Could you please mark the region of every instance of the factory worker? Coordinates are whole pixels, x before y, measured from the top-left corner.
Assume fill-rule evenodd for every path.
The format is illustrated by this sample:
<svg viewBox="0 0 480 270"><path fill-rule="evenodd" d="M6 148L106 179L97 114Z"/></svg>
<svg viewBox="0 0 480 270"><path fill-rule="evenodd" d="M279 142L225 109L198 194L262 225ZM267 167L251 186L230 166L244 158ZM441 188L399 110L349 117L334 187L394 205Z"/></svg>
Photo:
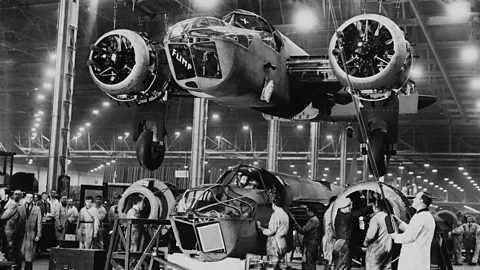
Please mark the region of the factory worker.
<svg viewBox="0 0 480 270"><path fill-rule="evenodd" d="M364 241L364 245L367 249L365 258L366 262L366 270L377 270L389 268L391 260L392 243L392 239L388 233L385 221L387 214L385 213L386 205L384 200L378 200L373 207L374 214L370 221L366 237Z"/></svg>
<svg viewBox="0 0 480 270"><path fill-rule="evenodd" d="M421 191L416 195L411 206L417 210L415 215L412 218L409 224L407 224L394 216L399 224L397 228L404 233L394 233L390 235L396 243L402 244L399 260L398 270L430 270L431 264L430 260L431 256L431 246L435 230L435 222L433 217L428 208L432 201L431 193Z"/></svg>

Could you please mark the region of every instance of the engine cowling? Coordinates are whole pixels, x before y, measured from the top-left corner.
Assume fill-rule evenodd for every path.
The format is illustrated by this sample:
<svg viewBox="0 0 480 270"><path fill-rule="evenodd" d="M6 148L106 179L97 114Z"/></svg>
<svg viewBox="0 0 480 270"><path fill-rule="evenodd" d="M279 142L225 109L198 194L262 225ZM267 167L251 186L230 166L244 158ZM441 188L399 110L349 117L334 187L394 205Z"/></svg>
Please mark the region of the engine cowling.
<svg viewBox="0 0 480 270"><path fill-rule="evenodd" d="M91 50L88 62L90 74L97 86L104 92L113 99L122 102L136 101L140 103L151 101L159 97L161 94L159 87L152 87L156 81L158 69L158 56L154 47L154 43L149 40L145 34L123 29L117 29L109 32L100 37L90 48Z"/></svg>
<svg viewBox="0 0 480 270"><path fill-rule="evenodd" d="M329 47L329 59L332 70L342 85L349 86L358 91L358 97L369 100L377 100L387 98L394 92L398 92L401 88L405 86L408 79L408 75L412 62L412 49L403 32L395 23L386 17L376 14L364 14L354 17L348 20L339 27L337 34L332 37Z"/></svg>
<svg viewBox="0 0 480 270"><path fill-rule="evenodd" d="M125 190L118 204L119 218L127 218L127 211L131 209L136 198L140 196L144 198L144 208L141 212L141 217L151 219L164 219L168 218L169 212L175 202L175 199L170 186L159 180L151 178L146 178L137 181Z"/></svg>

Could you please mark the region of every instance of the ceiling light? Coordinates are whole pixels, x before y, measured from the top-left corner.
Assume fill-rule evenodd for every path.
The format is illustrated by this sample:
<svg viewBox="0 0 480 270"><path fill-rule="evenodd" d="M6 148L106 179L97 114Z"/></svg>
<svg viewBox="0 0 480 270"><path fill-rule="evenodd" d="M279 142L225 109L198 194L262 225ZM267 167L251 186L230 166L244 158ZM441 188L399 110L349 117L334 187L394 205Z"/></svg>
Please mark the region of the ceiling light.
<svg viewBox="0 0 480 270"><path fill-rule="evenodd" d="M254 165L258 165L260 163L258 161L254 161Z"/></svg>
<svg viewBox="0 0 480 270"><path fill-rule="evenodd" d="M409 175L413 175L414 173L415 172L411 171L410 170Z"/></svg>
<svg viewBox="0 0 480 270"><path fill-rule="evenodd" d="M470 183L474 183L476 181L472 180L471 179Z"/></svg>
<svg viewBox="0 0 480 270"><path fill-rule="evenodd" d="M212 117L214 119L219 119L219 115L217 114L213 114Z"/></svg>
<svg viewBox="0 0 480 270"><path fill-rule="evenodd" d="M464 167L459 167L458 170L463 171L464 169Z"/></svg>
<svg viewBox="0 0 480 270"><path fill-rule="evenodd" d="M43 86L44 89L49 89L53 86L49 83L44 83Z"/></svg>
<svg viewBox="0 0 480 270"><path fill-rule="evenodd" d="M33 128L30 130L35 131L36 131L36 128Z"/></svg>
<svg viewBox="0 0 480 270"><path fill-rule="evenodd" d="M35 89L34 87L34 91L38 91L38 90L37 86Z"/></svg>
<svg viewBox="0 0 480 270"><path fill-rule="evenodd" d="M297 10L293 19L294 19L294 23L299 30L310 30L316 26L317 22L316 14L315 13L314 9L307 7L302 7Z"/></svg>
<svg viewBox="0 0 480 270"><path fill-rule="evenodd" d="M95 109L91 112L95 115L98 115L99 111Z"/></svg>
<svg viewBox="0 0 480 270"><path fill-rule="evenodd" d="M112 160L111 163L116 163L116 160Z"/></svg>
<svg viewBox="0 0 480 270"><path fill-rule="evenodd" d="M327 135L326 138L328 139L332 139L333 138L332 135Z"/></svg>
<svg viewBox="0 0 480 270"><path fill-rule="evenodd" d="M41 110L39 110L38 113L38 115L44 115L44 112Z"/></svg>
<svg viewBox="0 0 480 270"><path fill-rule="evenodd" d="M79 128L80 131L84 131L85 129L82 127Z"/></svg>
<svg viewBox="0 0 480 270"><path fill-rule="evenodd" d="M470 45L463 48L462 47L461 54L461 58L464 62L471 63L476 61L478 57L478 48L472 45Z"/></svg>
<svg viewBox="0 0 480 270"><path fill-rule="evenodd" d="M434 173L437 173L437 169L432 169L433 174Z"/></svg>
<svg viewBox="0 0 480 270"><path fill-rule="evenodd" d="M35 128L36 127L39 127L39 123L34 123Z"/></svg>
<svg viewBox="0 0 480 270"><path fill-rule="evenodd" d="M294 168L296 166L292 164L291 163L290 168Z"/></svg>
<svg viewBox="0 0 480 270"><path fill-rule="evenodd" d="M93 173L94 171L95 170L91 170L89 171Z"/></svg>
<svg viewBox="0 0 480 270"><path fill-rule="evenodd" d="M446 188L445 190L444 188L443 192L447 192Z"/></svg>
<svg viewBox="0 0 480 270"><path fill-rule="evenodd" d="M50 53L49 56L50 61L51 60L55 60L56 58L56 53Z"/></svg>
<svg viewBox="0 0 480 270"><path fill-rule="evenodd" d="M327 174L323 174L323 177L327 177L329 175Z"/></svg>
<svg viewBox="0 0 480 270"><path fill-rule="evenodd" d="M303 129L303 125L297 125L297 129Z"/></svg>
<svg viewBox="0 0 480 270"><path fill-rule="evenodd" d="M186 129L188 130L192 130L192 127L191 126L187 126Z"/></svg>
<svg viewBox="0 0 480 270"><path fill-rule="evenodd" d="M467 176L468 174L468 172L463 172L463 175Z"/></svg>
<svg viewBox="0 0 480 270"><path fill-rule="evenodd" d="M125 132L124 134L125 136L129 136L130 135L129 132Z"/></svg>
<svg viewBox="0 0 480 270"><path fill-rule="evenodd" d="M457 184L453 184L453 187L457 187L458 185Z"/></svg>
<svg viewBox="0 0 480 270"><path fill-rule="evenodd" d="M101 163L100 168L103 168L105 166L102 164Z"/></svg>
<svg viewBox="0 0 480 270"><path fill-rule="evenodd" d="M180 136L181 134L181 133L177 131L174 133L176 137Z"/></svg>
<svg viewBox="0 0 480 270"><path fill-rule="evenodd" d="M327 167L323 169L326 171L329 171L329 168Z"/></svg>
<svg viewBox="0 0 480 270"><path fill-rule="evenodd" d="M37 99L42 100L46 99L44 98L46 97L42 94L39 94L37 97Z"/></svg>
<svg viewBox="0 0 480 270"><path fill-rule="evenodd" d="M422 181L427 182L428 182L428 179L425 179Z"/></svg>
<svg viewBox="0 0 480 270"><path fill-rule="evenodd" d="M423 71L422 67L417 64L418 65L412 65L412 67L411 67L409 75L413 78L421 78L423 75Z"/></svg>
<svg viewBox="0 0 480 270"><path fill-rule="evenodd" d="M423 165L425 166L423 167L427 167L431 166L427 163Z"/></svg>
<svg viewBox="0 0 480 270"><path fill-rule="evenodd" d="M454 182L453 181L449 181L449 184L453 184Z"/></svg>
<svg viewBox="0 0 480 270"><path fill-rule="evenodd" d="M217 135L215 138L218 140L222 139L220 138L222 137Z"/></svg>
<svg viewBox="0 0 480 270"><path fill-rule="evenodd" d="M469 180L473 178L471 176L467 176L468 181Z"/></svg>
<svg viewBox="0 0 480 270"><path fill-rule="evenodd" d="M473 186L478 186L478 184L476 183L474 183Z"/></svg>
<svg viewBox="0 0 480 270"><path fill-rule="evenodd" d="M453 21L457 22L461 21L466 20L468 14L470 10L470 6L468 2L466 1L454 1L456 2L452 2L447 5L447 11L449 18Z"/></svg>
<svg viewBox="0 0 480 270"><path fill-rule="evenodd" d="M369 178L373 178L373 175L369 175Z"/></svg>
<svg viewBox="0 0 480 270"><path fill-rule="evenodd" d="M81 134L79 131L76 135L77 135L78 138L79 136L80 138Z"/></svg>
<svg viewBox="0 0 480 270"><path fill-rule="evenodd" d="M449 179L450 178L446 177L445 176L444 181L448 181Z"/></svg>
<svg viewBox="0 0 480 270"><path fill-rule="evenodd" d="M439 186L437 185L433 186L436 188L439 188Z"/></svg>
<svg viewBox="0 0 480 270"><path fill-rule="evenodd" d="M35 119L38 123L39 122L41 121L41 117L40 119L39 117Z"/></svg>
<svg viewBox="0 0 480 270"><path fill-rule="evenodd" d="M362 172L363 171L359 170L358 169L357 174L361 174Z"/></svg>
<svg viewBox="0 0 480 270"><path fill-rule="evenodd" d="M406 167L403 166L399 166L399 169L402 170Z"/></svg>
<svg viewBox="0 0 480 270"><path fill-rule="evenodd" d="M124 138L121 136L116 137L120 140L122 140Z"/></svg>
<svg viewBox="0 0 480 270"><path fill-rule="evenodd" d="M86 127L90 127L91 125L88 121L85 125Z"/></svg>
<svg viewBox="0 0 480 270"><path fill-rule="evenodd" d="M293 174L297 174L297 172L295 171L293 171Z"/></svg>
<svg viewBox="0 0 480 270"><path fill-rule="evenodd" d="M419 175L415 177L418 179L420 179L422 177Z"/></svg>
<svg viewBox="0 0 480 270"><path fill-rule="evenodd" d="M386 174L391 177L393 174L391 173Z"/></svg>
<svg viewBox="0 0 480 270"><path fill-rule="evenodd" d="M108 166L112 163L109 162L107 162L106 165Z"/></svg>
<svg viewBox="0 0 480 270"><path fill-rule="evenodd" d="M398 177L395 179L400 180L401 180L401 177Z"/></svg>
<svg viewBox="0 0 480 270"><path fill-rule="evenodd" d="M248 130L249 128L250 127L245 125L241 128L243 128L243 130Z"/></svg>
<svg viewBox="0 0 480 270"><path fill-rule="evenodd" d="M430 182L429 185L433 186L435 184L432 182Z"/></svg>
<svg viewBox="0 0 480 270"><path fill-rule="evenodd" d="M336 180L340 180L340 177L336 177Z"/></svg>
<svg viewBox="0 0 480 270"><path fill-rule="evenodd" d="M443 187L438 188L441 190L443 190Z"/></svg>
<svg viewBox="0 0 480 270"><path fill-rule="evenodd" d="M104 102L101 104L105 107L107 107L111 104L110 103L105 101L106 102Z"/></svg>

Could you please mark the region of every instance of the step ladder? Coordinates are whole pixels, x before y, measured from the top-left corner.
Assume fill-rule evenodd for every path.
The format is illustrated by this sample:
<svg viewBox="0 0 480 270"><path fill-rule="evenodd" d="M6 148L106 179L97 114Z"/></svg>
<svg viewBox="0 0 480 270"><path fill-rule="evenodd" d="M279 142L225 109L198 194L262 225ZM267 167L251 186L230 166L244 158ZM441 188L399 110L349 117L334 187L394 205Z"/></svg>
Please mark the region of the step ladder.
<svg viewBox="0 0 480 270"><path fill-rule="evenodd" d="M111 237L104 270L114 269L117 270L167 269L167 267L180 270L189 270L181 266L167 260L167 256L169 251L169 246L162 241L169 236L167 232L171 228L170 221L166 219L140 219L120 218L115 220ZM131 250L132 243L136 239L132 239L132 231L139 227L139 243L138 250Z"/></svg>

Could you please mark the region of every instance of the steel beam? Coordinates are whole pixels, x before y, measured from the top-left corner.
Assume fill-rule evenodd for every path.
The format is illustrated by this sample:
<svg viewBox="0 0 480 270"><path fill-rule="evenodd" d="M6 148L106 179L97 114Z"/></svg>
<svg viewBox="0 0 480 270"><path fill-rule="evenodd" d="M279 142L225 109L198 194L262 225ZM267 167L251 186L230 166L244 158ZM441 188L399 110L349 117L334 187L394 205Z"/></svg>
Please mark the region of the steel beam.
<svg viewBox="0 0 480 270"><path fill-rule="evenodd" d="M320 179L319 174L318 158L319 150L319 143L320 127L320 123L318 122L311 122L310 125L310 161L311 179Z"/></svg>
<svg viewBox="0 0 480 270"><path fill-rule="evenodd" d="M280 122L277 120L268 120L268 138L267 161L267 170L273 171L277 171L278 167L278 158L279 160L278 154L279 138Z"/></svg>
<svg viewBox="0 0 480 270"><path fill-rule="evenodd" d="M414 0L409 0L410 5L415 15L429 45L440 69L443 76L450 92L454 100L457 107L458 107L464 121L468 123L468 117L462 105L461 104L456 92L455 91L451 82L450 77L445 68L443 62L443 60L438 51L435 42L432 38L429 33L423 17L420 12L418 5Z"/></svg>
<svg viewBox="0 0 480 270"><path fill-rule="evenodd" d="M204 184L205 158L206 140L206 136L208 113L208 101L204 98L196 98L194 101L193 119L192 138L192 153L190 159L190 187L195 187Z"/></svg>
<svg viewBox="0 0 480 270"><path fill-rule="evenodd" d="M346 186L346 182L347 174L346 176L347 156L347 142L346 129L342 127L340 135L340 184L341 188Z"/></svg>
<svg viewBox="0 0 480 270"><path fill-rule="evenodd" d="M58 27L58 34L56 52L56 61L55 76L51 125L51 129L48 173L47 180L47 190L56 189L57 177L67 172L67 165L68 153L70 146L70 127L72 107L73 90L77 31L78 27L79 1L65 0L60 0L59 6Z"/></svg>

